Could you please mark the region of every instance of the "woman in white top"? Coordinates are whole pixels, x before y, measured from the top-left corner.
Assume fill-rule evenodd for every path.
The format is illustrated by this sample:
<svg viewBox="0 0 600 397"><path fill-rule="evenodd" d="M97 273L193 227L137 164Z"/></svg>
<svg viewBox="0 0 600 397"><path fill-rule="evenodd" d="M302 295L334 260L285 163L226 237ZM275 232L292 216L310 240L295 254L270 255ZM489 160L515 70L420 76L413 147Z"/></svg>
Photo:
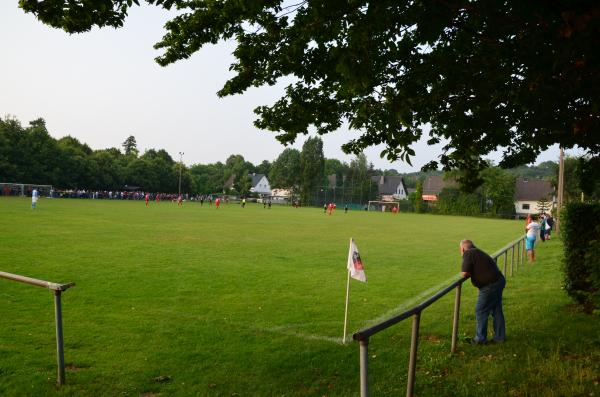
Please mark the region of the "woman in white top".
<svg viewBox="0 0 600 397"><path fill-rule="evenodd" d="M534 215L531 222L526 226L526 249L528 257L531 263L535 261L535 254L534 249L536 240L540 229L540 224L536 223L536 218Z"/></svg>

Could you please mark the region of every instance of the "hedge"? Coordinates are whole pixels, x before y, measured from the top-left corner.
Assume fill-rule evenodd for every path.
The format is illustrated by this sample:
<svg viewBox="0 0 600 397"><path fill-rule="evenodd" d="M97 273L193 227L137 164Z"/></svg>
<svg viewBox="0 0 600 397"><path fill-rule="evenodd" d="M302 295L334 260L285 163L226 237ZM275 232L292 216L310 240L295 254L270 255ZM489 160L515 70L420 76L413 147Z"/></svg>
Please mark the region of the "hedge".
<svg viewBox="0 0 600 397"><path fill-rule="evenodd" d="M600 204L593 204L573 203L567 205L564 211L561 230L565 253L563 264L564 280L564 287L567 293L588 312L600 313Z"/></svg>

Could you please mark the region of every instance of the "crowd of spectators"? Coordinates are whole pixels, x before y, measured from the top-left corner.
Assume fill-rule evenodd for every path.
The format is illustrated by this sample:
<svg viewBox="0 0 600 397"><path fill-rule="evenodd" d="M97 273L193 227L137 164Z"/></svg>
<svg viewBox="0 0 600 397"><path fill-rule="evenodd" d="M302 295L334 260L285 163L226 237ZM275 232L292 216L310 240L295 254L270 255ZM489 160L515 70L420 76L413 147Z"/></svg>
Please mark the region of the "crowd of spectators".
<svg viewBox="0 0 600 397"><path fill-rule="evenodd" d="M90 199L124 200L145 200L146 195L147 193L150 201L177 201L178 197L178 194L154 192L134 191L106 191L84 190L51 190L49 196L52 198L67 198ZM187 193L182 194L182 200L189 201L212 200L213 195L191 195Z"/></svg>
<svg viewBox="0 0 600 397"><path fill-rule="evenodd" d="M124 190L118 191L74 189L64 190L51 189L47 190L38 188L41 196L52 198L98 199L115 200L144 200L147 193L149 196L149 200L156 201L178 201L178 194L146 192L142 191L130 191ZM9 196L19 196L24 195L30 197L34 187L26 186L24 194L18 185L11 186L7 184L0 189L0 195ZM182 200L189 201L204 201L208 202L214 200L217 195L193 195L186 193L182 195Z"/></svg>

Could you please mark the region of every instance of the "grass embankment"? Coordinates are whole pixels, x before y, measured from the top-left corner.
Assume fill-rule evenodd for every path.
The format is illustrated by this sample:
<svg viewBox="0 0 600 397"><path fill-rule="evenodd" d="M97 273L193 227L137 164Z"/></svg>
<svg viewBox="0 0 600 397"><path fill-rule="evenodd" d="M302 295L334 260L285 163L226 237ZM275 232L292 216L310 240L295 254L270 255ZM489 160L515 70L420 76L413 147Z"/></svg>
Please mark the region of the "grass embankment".
<svg viewBox="0 0 600 397"><path fill-rule="evenodd" d="M459 272L458 241L466 236L491 253L521 234L522 222L409 214L389 214L339 211L330 218L317 209L264 208L260 205L211 207L188 203L181 209L167 202L145 208L143 202L112 202L93 200L41 200L38 210L30 211L27 200L0 198L0 270L58 282L75 281L77 286L63 295L65 351L68 384L59 390L54 387L56 376L52 296L42 289L0 279L0 396L74 395L249 396L277 395L296 396L358 396L358 344L341 345L346 274L345 267L349 236L356 239L366 266L368 284L352 281L349 332L372 324L376 319L401 312L414 297L451 279ZM599 320L573 311L560 287L560 243L554 240L540 247L538 264L523 267L509 280L505 295L508 341L505 345L477 347L461 343L459 355L449 356L453 298L449 296L427 310L422 317L416 392L420 395L549 395L598 394ZM411 323L405 322L370 339L370 375L372 395L396 396L404 393ZM460 328L462 336L472 335L476 290L465 284Z"/></svg>

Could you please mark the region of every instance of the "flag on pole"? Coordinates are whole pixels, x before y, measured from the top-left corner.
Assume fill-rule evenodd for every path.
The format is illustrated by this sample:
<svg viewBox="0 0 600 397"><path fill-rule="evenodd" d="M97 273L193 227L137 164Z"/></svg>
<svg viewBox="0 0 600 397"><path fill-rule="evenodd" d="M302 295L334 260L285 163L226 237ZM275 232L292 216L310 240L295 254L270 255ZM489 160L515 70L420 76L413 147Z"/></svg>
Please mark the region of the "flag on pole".
<svg viewBox="0 0 600 397"><path fill-rule="evenodd" d="M347 267L351 277L360 281L366 282L366 276L361 258L357 247L353 239L350 240L350 246Z"/></svg>

